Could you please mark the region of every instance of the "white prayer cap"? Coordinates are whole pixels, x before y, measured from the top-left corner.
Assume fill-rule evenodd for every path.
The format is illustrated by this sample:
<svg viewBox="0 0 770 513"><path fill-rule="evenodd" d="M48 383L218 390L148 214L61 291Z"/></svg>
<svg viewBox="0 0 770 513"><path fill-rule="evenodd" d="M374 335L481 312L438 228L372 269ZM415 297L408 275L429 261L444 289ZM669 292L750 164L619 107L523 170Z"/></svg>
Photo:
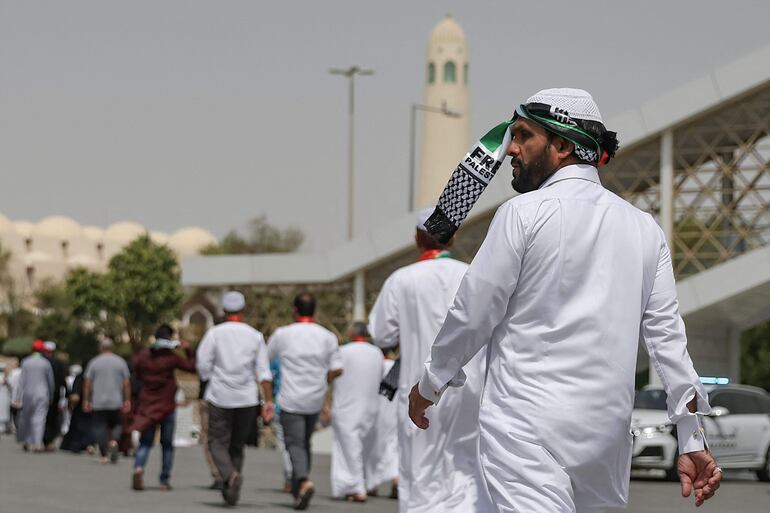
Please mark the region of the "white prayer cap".
<svg viewBox="0 0 770 513"><path fill-rule="evenodd" d="M224 294L222 298L222 305L225 312L238 312L244 309L246 305L245 299L242 293L235 291L229 291Z"/></svg>
<svg viewBox="0 0 770 513"><path fill-rule="evenodd" d="M72 376L76 376L81 373L82 373L83 369L81 365L77 364L74 364L70 366L69 371L69 375Z"/></svg>
<svg viewBox="0 0 770 513"><path fill-rule="evenodd" d="M586 91L581 89L565 88L553 88L542 90L527 99L526 103L542 103L566 111L571 118L599 122L603 124L603 120L597 105L591 95Z"/></svg>
<svg viewBox="0 0 770 513"><path fill-rule="evenodd" d="M421 231L428 232L424 225L433 213L436 207L429 207L423 209L418 212L416 219L416 228Z"/></svg>
<svg viewBox="0 0 770 513"><path fill-rule="evenodd" d="M45 350L49 352L53 352L56 350L57 346L55 342L51 341L45 341L44 344Z"/></svg>

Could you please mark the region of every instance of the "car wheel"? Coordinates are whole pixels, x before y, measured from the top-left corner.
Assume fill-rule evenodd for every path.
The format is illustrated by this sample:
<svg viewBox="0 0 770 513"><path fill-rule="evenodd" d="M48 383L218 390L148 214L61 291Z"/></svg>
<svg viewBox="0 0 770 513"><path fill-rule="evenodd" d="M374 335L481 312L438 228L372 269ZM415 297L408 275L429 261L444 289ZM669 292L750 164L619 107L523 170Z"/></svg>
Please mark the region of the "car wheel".
<svg viewBox="0 0 770 513"><path fill-rule="evenodd" d="M679 455L678 450L674 456L671 467L665 470L665 479L668 481L677 482L681 481L678 472L678 461Z"/></svg>
<svg viewBox="0 0 770 513"><path fill-rule="evenodd" d="M770 446L767 451L764 465L762 469L756 471L756 474L759 480L763 482L770 482Z"/></svg>

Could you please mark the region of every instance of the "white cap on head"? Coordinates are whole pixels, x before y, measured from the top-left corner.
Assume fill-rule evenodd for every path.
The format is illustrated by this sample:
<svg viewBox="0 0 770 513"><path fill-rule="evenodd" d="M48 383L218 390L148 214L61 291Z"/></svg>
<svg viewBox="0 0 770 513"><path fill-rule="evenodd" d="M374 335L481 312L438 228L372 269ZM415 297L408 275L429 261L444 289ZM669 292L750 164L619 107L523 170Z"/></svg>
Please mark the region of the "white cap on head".
<svg viewBox="0 0 770 513"><path fill-rule="evenodd" d="M416 220L416 229L426 232L428 231L424 225L433 213L436 207L429 207L420 210L417 215Z"/></svg>
<svg viewBox="0 0 770 513"><path fill-rule="evenodd" d="M244 309L246 305L245 299L242 293L235 291L229 291L224 294L222 298L222 306L225 312L238 312Z"/></svg>
<svg viewBox="0 0 770 513"><path fill-rule="evenodd" d="M74 376L78 375L78 374L82 373L83 369L81 365L77 364L74 364L70 366L69 371L69 375Z"/></svg>
<svg viewBox="0 0 770 513"><path fill-rule="evenodd" d="M47 352L53 352L56 350L57 346L55 342L51 341L47 341L43 343L45 348Z"/></svg>
<svg viewBox="0 0 770 513"><path fill-rule="evenodd" d="M599 122L603 124L603 120L597 105L591 95L586 91L581 89L565 88L552 88L542 90L527 99L526 103L541 103L565 110L571 118Z"/></svg>

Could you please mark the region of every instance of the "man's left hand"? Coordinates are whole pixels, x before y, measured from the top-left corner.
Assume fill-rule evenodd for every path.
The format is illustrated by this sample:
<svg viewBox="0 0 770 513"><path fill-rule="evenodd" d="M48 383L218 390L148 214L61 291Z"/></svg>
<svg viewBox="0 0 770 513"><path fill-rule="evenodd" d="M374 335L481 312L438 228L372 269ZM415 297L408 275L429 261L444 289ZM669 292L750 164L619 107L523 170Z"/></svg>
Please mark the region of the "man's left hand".
<svg viewBox="0 0 770 513"><path fill-rule="evenodd" d="M678 471L681 483L682 497L689 497L694 490L695 492L695 504L697 508L714 495L720 486L722 478L722 471L717 465L716 461L708 450L680 454L678 461Z"/></svg>
<svg viewBox="0 0 770 513"><path fill-rule="evenodd" d="M429 420L425 414L427 408L434 404L420 395L417 384L413 386L409 395L409 415L414 424L419 428L424 430L429 427Z"/></svg>

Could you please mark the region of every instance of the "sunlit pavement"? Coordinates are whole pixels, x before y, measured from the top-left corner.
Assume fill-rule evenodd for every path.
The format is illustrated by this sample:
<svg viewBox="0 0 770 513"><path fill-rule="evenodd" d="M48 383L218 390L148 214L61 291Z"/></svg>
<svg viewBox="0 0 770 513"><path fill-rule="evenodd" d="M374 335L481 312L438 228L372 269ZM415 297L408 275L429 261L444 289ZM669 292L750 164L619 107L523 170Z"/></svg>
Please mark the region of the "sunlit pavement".
<svg viewBox="0 0 770 513"><path fill-rule="evenodd" d="M186 513L219 511L224 507L220 493L207 489L210 479L199 448L178 449L172 478L173 492L163 492L157 488L160 454L159 447L154 448L145 478L146 492L135 492L130 489L132 462L125 458L115 465L100 466L94 456L64 453L42 454L25 454L9 437L0 439L0 511L4 513L57 513L61 512L96 513L158 513L173 512ZM249 449L246 454L245 479L239 508L267 512L290 512L290 496L279 491L282 484L280 457L275 451ZM749 473L729 474L718 495L698 511L728 513L768 513L770 502L770 483L760 483ZM695 511L692 501L680 498L678 485L653 479L647 476L632 479L629 513L674 513ZM309 510L323 512L396 513L397 501L377 497L364 504L352 504L330 499L328 455L315 456L312 475L318 490Z"/></svg>

